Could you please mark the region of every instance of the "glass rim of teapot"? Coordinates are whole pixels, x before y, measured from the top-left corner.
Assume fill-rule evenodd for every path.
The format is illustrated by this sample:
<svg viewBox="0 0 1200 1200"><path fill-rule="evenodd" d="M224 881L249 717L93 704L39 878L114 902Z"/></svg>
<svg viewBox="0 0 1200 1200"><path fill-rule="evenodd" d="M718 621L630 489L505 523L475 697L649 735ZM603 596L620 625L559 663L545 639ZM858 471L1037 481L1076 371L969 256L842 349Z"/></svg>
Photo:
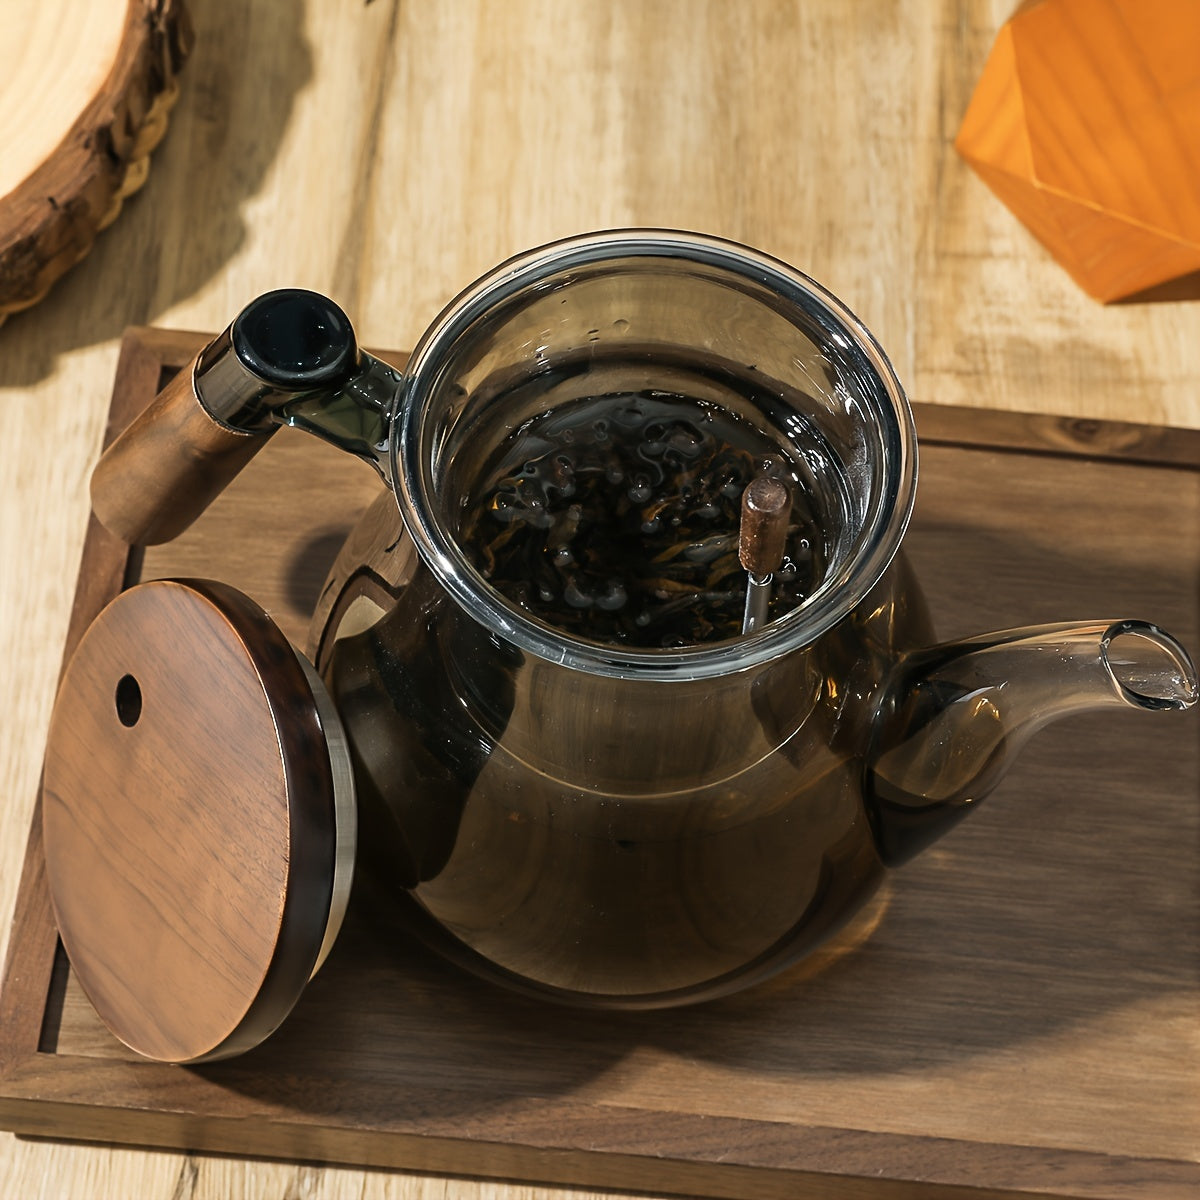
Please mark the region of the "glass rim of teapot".
<svg viewBox="0 0 1200 1200"><path fill-rule="evenodd" d="M458 294L430 325L411 355L396 399L390 443L391 473L402 518L420 554L442 586L468 614L505 640L549 662L598 675L671 681L710 678L757 666L813 642L849 614L880 579L898 550L912 513L917 479L917 443L911 408L893 367L871 332L837 297L801 271L759 250L712 235L671 229L625 228L583 234L542 245L506 260ZM713 268L770 292L822 328L835 352L849 357L876 385L864 398L878 410L884 480L852 555L831 572L803 604L749 634L677 648L642 648L578 638L536 618L501 595L478 573L436 512L436 483L432 449L438 440L425 428L431 395L451 351L468 330L523 292L535 294L558 276L558 286L571 286L573 272L617 259L672 259Z"/></svg>

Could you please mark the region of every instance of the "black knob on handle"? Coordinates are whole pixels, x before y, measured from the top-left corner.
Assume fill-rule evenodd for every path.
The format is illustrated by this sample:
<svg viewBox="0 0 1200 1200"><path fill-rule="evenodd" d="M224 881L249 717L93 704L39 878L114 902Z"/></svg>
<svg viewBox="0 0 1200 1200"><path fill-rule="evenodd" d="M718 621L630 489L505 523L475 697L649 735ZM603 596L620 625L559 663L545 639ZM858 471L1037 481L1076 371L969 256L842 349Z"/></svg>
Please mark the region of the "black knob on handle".
<svg viewBox="0 0 1200 1200"><path fill-rule="evenodd" d="M311 291L288 289L267 293L248 304L235 321L175 377L104 454L92 475L92 507L103 524L130 543L155 543L171 539L189 525L264 444L279 423L279 408L299 397L335 393L356 375L362 360L349 319L332 300Z"/></svg>
<svg viewBox="0 0 1200 1200"><path fill-rule="evenodd" d="M298 289L281 289L264 294L250 303L235 320L232 327L232 347L241 363L263 382L284 391L338 388L347 380L357 365L358 353L354 331L347 316L331 299L314 292Z"/></svg>
<svg viewBox="0 0 1200 1200"><path fill-rule="evenodd" d="M195 374L196 395L207 412L220 423L242 432L266 431L278 423L272 418L280 404L308 392L336 392L357 372L360 357L354 332L347 316L333 301L318 293L299 289L283 289L263 294L245 307L229 328L200 353Z"/></svg>

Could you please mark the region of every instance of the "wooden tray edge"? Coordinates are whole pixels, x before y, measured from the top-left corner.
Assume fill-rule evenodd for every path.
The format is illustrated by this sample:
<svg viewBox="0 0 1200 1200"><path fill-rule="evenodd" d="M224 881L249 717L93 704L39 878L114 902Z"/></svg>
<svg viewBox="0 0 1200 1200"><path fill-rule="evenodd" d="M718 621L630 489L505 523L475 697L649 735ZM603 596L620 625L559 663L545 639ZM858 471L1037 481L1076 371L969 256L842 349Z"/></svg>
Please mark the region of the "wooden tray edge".
<svg viewBox="0 0 1200 1200"><path fill-rule="evenodd" d="M453 1094L441 1090L397 1099L394 1112L377 1128L349 1127L331 1117L293 1110L287 1123L257 1114L251 1101L245 1112L215 1112L213 1090L183 1068L63 1057L49 1070L42 1054L38 1061L6 1078L0 1094L0 1125L27 1137L125 1143L291 1161L302 1160L544 1184L747 1200L865 1200L910 1200L917 1195L935 1200L1075 1200L1079 1197L1131 1198L1145 1195L1182 1200L1195 1194L1200 1168L1195 1164L1072 1151L719 1117L705 1119L706 1149L688 1138L688 1120L673 1113L556 1099L514 1097L478 1115L429 1117L430 1111L453 1112ZM107 1104L73 1098L80 1072ZM996 1177L986 1184L979 1181L982 1150Z"/></svg>

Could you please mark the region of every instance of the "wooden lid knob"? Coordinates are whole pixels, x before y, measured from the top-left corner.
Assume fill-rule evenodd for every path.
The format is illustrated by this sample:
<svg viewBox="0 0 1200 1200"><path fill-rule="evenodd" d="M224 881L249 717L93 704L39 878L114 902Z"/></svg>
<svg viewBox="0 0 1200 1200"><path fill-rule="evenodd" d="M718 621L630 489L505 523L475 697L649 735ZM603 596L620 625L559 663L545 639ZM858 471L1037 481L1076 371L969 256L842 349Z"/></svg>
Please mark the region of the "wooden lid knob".
<svg viewBox="0 0 1200 1200"><path fill-rule="evenodd" d="M51 722L44 776L43 817L49 886L62 940L81 985L109 1029L131 1048L153 1059L181 1062L227 1057L253 1047L277 1027L298 999L342 917L353 850L353 796L340 728L319 680L262 610L232 588L215 583L156 581L127 590L107 607L84 635L64 674Z"/></svg>
<svg viewBox="0 0 1200 1200"><path fill-rule="evenodd" d="M785 484L779 480L768 476L760 476L749 484L743 494L739 535L739 559L744 569L756 576L769 575L779 568L784 555L791 507L790 494Z"/></svg>

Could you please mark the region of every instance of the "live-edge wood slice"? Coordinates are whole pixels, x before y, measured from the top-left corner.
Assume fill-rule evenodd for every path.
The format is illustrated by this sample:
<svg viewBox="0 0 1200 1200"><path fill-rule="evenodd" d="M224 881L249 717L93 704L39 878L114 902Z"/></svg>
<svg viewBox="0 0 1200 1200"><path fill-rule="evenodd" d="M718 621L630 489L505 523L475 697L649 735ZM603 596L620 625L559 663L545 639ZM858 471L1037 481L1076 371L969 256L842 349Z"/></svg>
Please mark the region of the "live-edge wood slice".
<svg viewBox="0 0 1200 1200"><path fill-rule="evenodd" d="M0 996L0 1125L31 1134L697 1196L839 1200L1047 1200L1182 1200L1200 1194L1200 1055L1189 1033L1200 1010L1200 859L1200 742L1194 713L1177 719L1090 715L1037 734L1008 779L967 823L900 872L854 948L717 1003L657 1014L580 1014L525 1000L471 979L406 939L379 898L360 891L331 956L280 1029L253 1052L227 1062L186 1069L139 1060L105 1031L60 951L47 888L40 816L33 823ZM954 638L1007 624L1122 614L1158 620L1195 650L1200 641L1200 433L916 405L923 474L906 550L928 593L939 635ZM367 467L286 429L179 540L138 555L90 522L67 645L123 585L164 576L218 576L261 602L294 644L301 644L329 562L380 486ZM203 335L139 329L128 334L117 369L109 433L118 432L206 339Z"/></svg>
<svg viewBox="0 0 1200 1200"><path fill-rule="evenodd" d="M177 77L193 41L192 27L183 0L39 0L0 0L0 142L5 152L0 167L0 319L40 301L54 282L88 252L97 233L117 218L125 198L140 187L147 175L150 153L163 136L178 88Z"/></svg>
<svg viewBox="0 0 1200 1200"><path fill-rule="evenodd" d="M243 1052L271 1033L289 1013L315 969L331 918L339 920L337 781L348 776L332 762L312 677L267 614L236 590L215 582L154 581L131 588L114 599L90 626L68 664L52 717L45 762L42 817L50 891L60 935L80 982L109 1030L143 1056L169 1062L211 1060Z"/></svg>

